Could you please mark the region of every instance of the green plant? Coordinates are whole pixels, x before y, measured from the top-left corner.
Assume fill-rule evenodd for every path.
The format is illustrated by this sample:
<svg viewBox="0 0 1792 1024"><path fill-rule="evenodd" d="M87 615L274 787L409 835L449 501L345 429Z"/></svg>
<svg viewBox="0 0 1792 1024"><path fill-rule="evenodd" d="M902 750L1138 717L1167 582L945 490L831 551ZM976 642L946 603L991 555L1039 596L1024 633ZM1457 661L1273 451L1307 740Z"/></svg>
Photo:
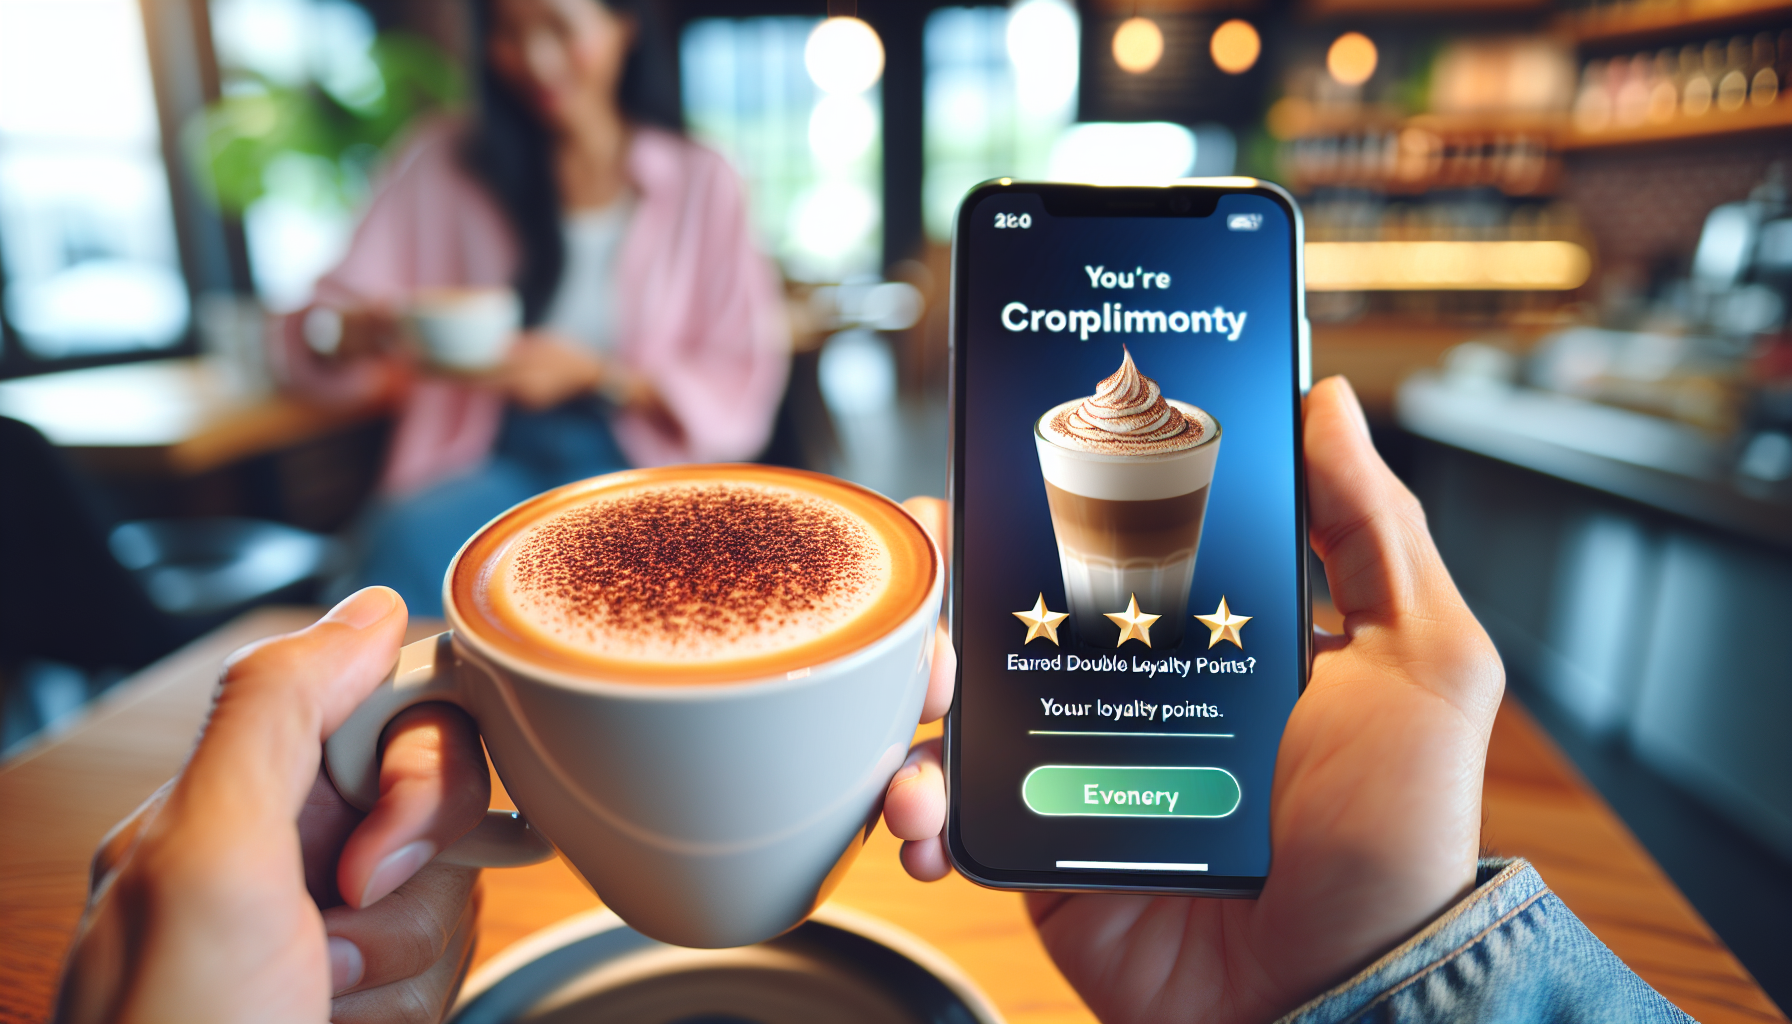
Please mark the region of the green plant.
<svg viewBox="0 0 1792 1024"><path fill-rule="evenodd" d="M194 164L204 170L211 195L225 212L238 216L252 203L272 191L314 203L353 206L363 195L370 172L387 145L419 114L459 104L465 92L463 77L455 63L435 45L415 35L392 32L376 36L367 55L374 74L346 83L305 82L294 87L248 72L230 94L209 106L190 129L188 143L198 150Z"/></svg>

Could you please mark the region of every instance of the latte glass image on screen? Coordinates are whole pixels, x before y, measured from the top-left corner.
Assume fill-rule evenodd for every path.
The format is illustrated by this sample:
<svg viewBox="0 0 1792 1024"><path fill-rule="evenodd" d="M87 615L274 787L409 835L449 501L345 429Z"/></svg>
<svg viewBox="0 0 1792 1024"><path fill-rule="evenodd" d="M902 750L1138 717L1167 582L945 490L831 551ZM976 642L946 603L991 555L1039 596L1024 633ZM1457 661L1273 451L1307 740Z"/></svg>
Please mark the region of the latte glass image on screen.
<svg viewBox="0 0 1792 1024"><path fill-rule="evenodd" d="M1115 648L1123 635L1108 614L1128 611L1134 598L1141 614L1159 616L1149 629L1149 647L1175 647L1181 639L1221 430L1213 416L1188 403L1164 397L1157 382L1141 373L1124 348L1120 369L1098 384L1093 395L1061 403L1038 418L1034 431L1070 613L1078 640L1086 646Z"/></svg>
<svg viewBox="0 0 1792 1024"><path fill-rule="evenodd" d="M505 867L559 853L628 924L652 938L685 946L730 947L772 938L801 922L838 882L869 833L886 786L906 755L927 686L945 569L926 531L902 507L868 490L818 474L759 466L685 466L625 472L570 485L526 501L488 524L462 547L447 574L444 602L451 632L405 647L392 674L326 743L325 765L345 798L366 809L378 799L378 737L396 713L419 702L447 701L468 711L520 816L498 811L440 857L450 863Z"/></svg>

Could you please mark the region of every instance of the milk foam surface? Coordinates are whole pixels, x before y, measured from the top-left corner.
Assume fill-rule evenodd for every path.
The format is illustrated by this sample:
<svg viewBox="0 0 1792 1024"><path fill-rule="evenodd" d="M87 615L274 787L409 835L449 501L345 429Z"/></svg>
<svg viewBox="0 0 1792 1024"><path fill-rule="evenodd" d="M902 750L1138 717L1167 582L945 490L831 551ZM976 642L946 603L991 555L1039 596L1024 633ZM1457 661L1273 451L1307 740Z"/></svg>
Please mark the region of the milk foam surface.
<svg viewBox="0 0 1792 1024"><path fill-rule="evenodd" d="M850 628L887 592L894 572L891 556L869 524L841 505L802 492L758 483L706 481L607 492L532 524L519 533L486 581L488 597L506 609L505 619L542 639L587 657L676 665L772 655ZM866 622L862 628L876 634L883 626Z"/></svg>

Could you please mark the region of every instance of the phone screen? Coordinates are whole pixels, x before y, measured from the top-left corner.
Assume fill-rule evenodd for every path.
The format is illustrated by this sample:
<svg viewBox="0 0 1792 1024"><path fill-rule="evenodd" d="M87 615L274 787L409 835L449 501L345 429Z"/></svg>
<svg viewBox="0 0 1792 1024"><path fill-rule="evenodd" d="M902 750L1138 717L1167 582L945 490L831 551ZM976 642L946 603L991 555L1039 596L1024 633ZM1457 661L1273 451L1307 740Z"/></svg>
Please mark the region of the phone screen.
<svg viewBox="0 0 1792 1024"><path fill-rule="evenodd" d="M948 727L952 857L970 877L995 885L1253 893L1268 871L1270 793L1283 726L1306 680L1309 635L1299 423L1305 363L1297 264L1298 212L1272 187L1140 189L992 183L972 193L961 208L954 248L954 637L960 657L960 684Z"/></svg>

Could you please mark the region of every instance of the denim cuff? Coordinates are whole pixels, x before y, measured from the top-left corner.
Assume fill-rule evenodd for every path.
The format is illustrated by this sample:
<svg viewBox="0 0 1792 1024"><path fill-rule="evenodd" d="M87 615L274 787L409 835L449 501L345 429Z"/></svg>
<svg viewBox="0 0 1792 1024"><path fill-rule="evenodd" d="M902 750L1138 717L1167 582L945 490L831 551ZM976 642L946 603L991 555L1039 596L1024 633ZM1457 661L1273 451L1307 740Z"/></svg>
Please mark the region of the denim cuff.
<svg viewBox="0 0 1792 1024"><path fill-rule="evenodd" d="M1355 1024L1359 1022L1402 1022L1432 1024L1488 1020L1613 1021L1677 1024L1692 1019L1654 992L1583 926L1524 859L1483 859L1477 868L1477 888L1426 928L1342 984L1317 997L1281 1019L1286 1024Z"/></svg>

